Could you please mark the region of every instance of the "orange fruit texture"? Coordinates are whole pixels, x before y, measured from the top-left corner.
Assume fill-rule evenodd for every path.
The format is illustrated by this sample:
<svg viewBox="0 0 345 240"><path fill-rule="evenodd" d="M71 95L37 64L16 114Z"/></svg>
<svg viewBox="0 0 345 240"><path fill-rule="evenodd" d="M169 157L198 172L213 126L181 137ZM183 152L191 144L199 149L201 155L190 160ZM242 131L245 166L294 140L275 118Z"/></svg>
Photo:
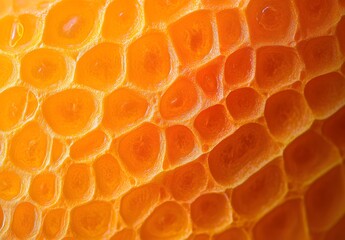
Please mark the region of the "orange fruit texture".
<svg viewBox="0 0 345 240"><path fill-rule="evenodd" d="M345 240L345 0L0 0L0 239L66 239L160 240Z"/></svg>

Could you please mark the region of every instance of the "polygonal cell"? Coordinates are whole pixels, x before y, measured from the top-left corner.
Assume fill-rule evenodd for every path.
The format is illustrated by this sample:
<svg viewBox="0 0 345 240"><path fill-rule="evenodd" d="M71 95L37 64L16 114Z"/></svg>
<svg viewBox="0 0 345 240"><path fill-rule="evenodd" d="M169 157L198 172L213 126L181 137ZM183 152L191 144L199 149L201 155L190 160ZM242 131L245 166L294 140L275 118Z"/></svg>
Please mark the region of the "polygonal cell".
<svg viewBox="0 0 345 240"><path fill-rule="evenodd" d="M80 133L88 127L93 120L94 115L96 111L96 103L94 98L92 94L86 90L78 89L67 89L54 94L45 99L42 105L42 112L45 119L54 132L66 136L74 135Z"/></svg>
<svg viewBox="0 0 345 240"><path fill-rule="evenodd" d="M100 43L89 50L81 57L77 63L76 67L75 78L75 82L91 87L98 90L107 90L112 88L118 81L119 76L122 71L122 58L119 46L115 44L111 43Z"/></svg>
<svg viewBox="0 0 345 240"><path fill-rule="evenodd" d="M40 168L45 160L47 152L48 141L48 137L46 133L42 129L40 125L36 122L29 122L13 136L9 149L9 157L13 164L22 169L28 171Z"/></svg>
<svg viewBox="0 0 345 240"><path fill-rule="evenodd" d="M55 50L46 48L40 48L28 53L22 58L21 63L20 75L22 80L37 88L42 89L54 85L58 84L66 78L67 69L65 57L59 52Z"/></svg>
<svg viewBox="0 0 345 240"><path fill-rule="evenodd" d="M97 129L95 130L90 132L85 135L72 144L70 148L70 157L74 159L81 159L89 156L98 152L104 148L107 143L107 135L101 130Z"/></svg>
<svg viewBox="0 0 345 240"><path fill-rule="evenodd" d="M148 23L155 22L161 22L159 21L167 22L172 16L178 12L179 12L188 5L188 4L193 1L189 0L146 0L145 3L144 7L145 11L145 16Z"/></svg>
<svg viewBox="0 0 345 240"><path fill-rule="evenodd" d="M302 66L301 62L295 50L292 48L280 46L268 46L266 47L262 47L257 50L256 75L256 82L261 89L270 90L282 87L291 84L299 79Z"/></svg>
<svg viewBox="0 0 345 240"><path fill-rule="evenodd" d="M116 233L109 239L111 240L135 240L136 238L136 233L135 231L131 229L126 228Z"/></svg>
<svg viewBox="0 0 345 240"><path fill-rule="evenodd" d="M220 49L222 52L230 49L234 47L238 44L239 44L243 37L244 28L240 14L238 8L233 8L235 9L228 9L218 12L216 15L218 31Z"/></svg>
<svg viewBox="0 0 345 240"><path fill-rule="evenodd" d="M181 125L173 125L175 126L168 127L165 132L166 134L166 150L169 164L173 166L178 164L181 163L181 159L182 159L187 156L194 150L196 146L196 142L195 137L190 129L185 126Z"/></svg>
<svg viewBox="0 0 345 240"><path fill-rule="evenodd" d="M305 87L304 92L305 97L311 109L316 117L320 118L324 118L328 117L335 112L341 107L345 105L345 78L341 75L339 73L333 72L315 78L309 81Z"/></svg>
<svg viewBox="0 0 345 240"><path fill-rule="evenodd" d="M259 170L242 184L235 188L232 195L232 204L237 213L246 216L250 217L254 217L261 213L271 206L281 198L285 192L285 181L284 176L282 170L278 166L274 165L269 165L260 170Z"/></svg>
<svg viewBox="0 0 345 240"><path fill-rule="evenodd" d="M220 94L221 82L221 73L220 73L223 63L223 57L218 57L198 69L196 73L196 80L199 85L207 97L215 97Z"/></svg>
<svg viewBox="0 0 345 240"><path fill-rule="evenodd" d="M241 181L255 172L256 172L259 167L265 164L275 153L276 155L277 145L272 140L263 126L255 123L250 123L241 127L234 133L218 144L210 153L208 160L210 171L214 179L220 184L233 187L241 183Z"/></svg>
<svg viewBox="0 0 345 240"><path fill-rule="evenodd" d="M124 166L129 173L136 177L146 177L153 174L156 171L154 171L159 163L158 159L160 154L161 146L161 133L158 127L150 123L145 123L136 129L130 132L121 138L119 143L118 152Z"/></svg>
<svg viewBox="0 0 345 240"><path fill-rule="evenodd" d="M85 239L102 239L102 236L109 230L109 226L111 219L113 210L111 204L107 202L99 201L92 201L80 206L75 207L71 212L70 217L71 224L71 228L75 235L80 238Z"/></svg>
<svg viewBox="0 0 345 240"><path fill-rule="evenodd" d="M21 179L19 175L13 171L7 170L2 170L0 173L0 199L6 200L9 201L16 197L20 192L21 190Z"/></svg>
<svg viewBox="0 0 345 240"><path fill-rule="evenodd" d="M304 61L307 72L311 75L319 75L334 70L338 70L342 63L343 63L341 59L336 38L333 36L322 36L320 37L314 38L300 42L297 47L299 52L302 57Z"/></svg>
<svg viewBox="0 0 345 240"><path fill-rule="evenodd" d="M245 231L239 228L231 228L226 230L221 233L214 235L213 240L248 240L248 236L245 232Z"/></svg>
<svg viewBox="0 0 345 240"><path fill-rule="evenodd" d="M35 206L28 202L20 202L15 208L12 219L12 223L11 228L13 233L19 238L23 238L25 239L29 238L32 234L35 227L38 216L37 210Z"/></svg>
<svg viewBox="0 0 345 240"><path fill-rule="evenodd" d="M121 89L117 89L109 95L104 98L104 113L102 123L105 127L115 133L123 131L129 127L134 125L144 118L148 110L148 103L146 99L141 95L133 90L124 88L119 88Z"/></svg>
<svg viewBox="0 0 345 240"><path fill-rule="evenodd" d="M49 239L56 239L59 234L60 234L65 222L66 210L62 208L59 208L55 209L49 210L44 219L44 220L42 228L44 236Z"/></svg>
<svg viewBox="0 0 345 240"><path fill-rule="evenodd" d="M286 147L284 151L284 155L285 169L288 175L294 180L301 183L313 180L321 173L335 162L340 161L340 156L337 149L316 132L309 130L297 138Z"/></svg>
<svg viewBox="0 0 345 240"><path fill-rule="evenodd" d="M65 48L72 48L77 47L84 43L89 36L90 36L95 24L99 9L98 4L93 1L73 1L63 0L52 7L46 17L45 27L43 37L43 42L48 45Z"/></svg>
<svg viewBox="0 0 345 240"><path fill-rule="evenodd" d="M345 239L345 230L344 232L345 226L345 215L344 215L341 220L337 223L328 231L326 235L325 240L334 240Z"/></svg>
<svg viewBox="0 0 345 240"><path fill-rule="evenodd" d="M293 36L296 26L294 16L294 11L290 0L258 0L254 1L250 1L247 7L246 12L247 19L250 32L251 40L256 43L268 43L289 42L293 40Z"/></svg>
<svg viewBox="0 0 345 240"><path fill-rule="evenodd" d="M344 173L341 167L337 166L315 181L309 188L306 193L305 198L305 203L308 222L310 230L314 232L321 232L327 230L337 222L345 212L345 182Z"/></svg>
<svg viewBox="0 0 345 240"><path fill-rule="evenodd" d="M208 193L203 195L202 195L195 200L191 205L191 218L195 226L204 229L213 229L221 227L231 222L231 216L229 200L227 198L225 194L221 193Z"/></svg>
<svg viewBox="0 0 345 240"><path fill-rule="evenodd" d="M110 40L117 41L121 40L127 37L131 37L137 28L138 28L140 21L139 3L135 0L129 0L125 1L117 0L110 3L107 8L105 13L103 26L102 30L102 34L105 38Z"/></svg>
<svg viewBox="0 0 345 240"><path fill-rule="evenodd" d="M325 121L322 129L322 133L341 149L343 151L345 151L345 130L344 126L345 118L345 107L343 107L343 108L329 118Z"/></svg>
<svg viewBox="0 0 345 240"><path fill-rule="evenodd" d="M128 78L130 82L143 89L150 89L152 90L164 85L168 76L171 71L171 62L167 39L163 33L156 32L152 33L149 33L142 36L130 45L128 49L127 60L127 68Z"/></svg>
<svg viewBox="0 0 345 240"><path fill-rule="evenodd" d="M253 234L255 240L289 240L293 239L298 240L302 240L309 239L304 222L303 209L301 200L297 199L292 199L280 205L274 209L257 222L256 226L254 228Z"/></svg>
<svg viewBox="0 0 345 240"><path fill-rule="evenodd" d="M0 75L0 87L2 87L6 85L8 83L11 76L14 70L14 66L11 59L9 57L0 54L0 64L1 68Z"/></svg>
<svg viewBox="0 0 345 240"><path fill-rule="evenodd" d="M208 177L204 168L202 164L198 162L193 162L188 164L187 164L175 169L170 173L168 182L168 186L172 195L176 200L181 201L187 201L192 199L199 195L201 191L205 189L207 182Z"/></svg>
<svg viewBox="0 0 345 240"><path fill-rule="evenodd" d="M338 19L339 15L339 8L337 0L294 0L295 4L296 4L299 15L299 21L301 30L303 35L310 35L319 33L319 31L328 30L330 26L334 25Z"/></svg>
<svg viewBox="0 0 345 240"><path fill-rule="evenodd" d="M194 85L191 81L184 77L181 77L176 80L166 91L161 98L160 107L160 112L163 118L168 119L176 119L181 117L190 113L197 104L199 100L198 94Z"/></svg>
<svg viewBox="0 0 345 240"><path fill-rule="evenodd" d="M338 23L336 32L340 48L342 51L343 55L345 55L345 17L344 15ZM344 3L345 5L345 0Z"/></svg>
<svg viewBox="0 0 345 240"><path fill-rule="evenodd" d="M0 48L5 51L18 50L26 47L32 43L36 38L38 21L36 16L28 14L24 14L19 16L9 15L1 19L0 20Z"/></svg>
<svg viewBox="0 0 345 240"><path fill-rule="evenodd" d="M128 192L121 198L120 209L120 213L125 222L130 225L134 225L136 223L149 213L152 208L159 202L161 189L159 185L152 183L151 183L132 189Z"/></svg>
<svg viewBox="0 0 345 240"><path fill-rule="evenodd" d="M232 87L239 85L243 85L249 82L253 78L255 65L254 53L253 49L249 48L241 48L227 57L224 67L224 78L227 83Z"/></svg>
<svg viewBox="0 0 345 240"><path fill-rule="evenodd" d="M23 117L28 117L36 110L37 106L37 100L34 94L30 91L25 88L21 87L12 87L7 89L0 93L0 105L2 110L0 112L0 131L9 131L11 130L24 120Z"/></svg>
<svg viewBox="0 0 345 240"><path fill-rule="evenodd" d="M226 99L226 105L229 112L232 117L237 121L243 121L256 118L261 117L264 107L264 99L255 89L251 88L239 88L229 93Z"/></svg>
<svg viewBox="0 0 345 240"><path fill-rule="evenodd" d="M81 199L86 196L89 192L91 185L91 172L89 166L85 164L73 164L71 165L70 165L64 177L64 181L63 190L64 196L69 200L77 200Z"/></svg>
<svg viewBox="0 0 345 240"><path fill-rule="evenodd" d="M97 186L97 190L99 190L101 194L110 195L116 192L120 189L124 182L123 177L124 179L124 176L119 165L117 161L113 156L109 154L104 154L106 155L101 156L94 161L93 165L96 181Z"/></svg>
<svg viewBox="0 0 345 240"><path fill-rule="evenodd" d="M38 203L42 205L46 205L52 202L56 196L56 182L57 180L55 174L48 172L44 172L46 173L41 173L37 175L33 178L30 186L29 193L32 199Z"/></svg>
<svg viewBox="0 0 345 240"><path fill-rule="evenodd" d="M50 159L51 163L56 163L62 156L65 150L65 146L64 145L61 141L57 139L53 139L51 153L51 157Z"/></svg>
<svg viewBox="0 0 345 240"><path fill-rule="evenodd" d="M210 15L209 11L201 10L189 14L181 18L176 22L169 26L168 30L172 39L173 44L177 54L182 64L190 64L195 62L201 60L209 54L213 46L213 31L211 23Z"/></svg>
<svg viewBox="0 0 345 240"><path fill-rule="evenodd" d="M289 139L298 135L309 127L313 119L312 118L311 112L303 96L299 93L293 90L285 90L280 92L273 95L267 100L265 108L264 113L268 127L271 133L277 138L281 141L288 141Z"/></svg>
<svg viewBox="0 0 345 240"><path fill-rule="evenodd" d="M211 141L216 139L222 135L230 128L228 118L226 114L226 110L224 106L219 104L210 107L200 112L197 116L194 121L194 126L200 135L202 139L206 140L207 141Z"/></svg>
<svg viewBox="0 0 345 240"><path fill-rule="evenodd" d="M141 239L146 240L157 240L164 239L175 240L184 239L188 230L188 215L186 211L182 206L175 202L169 201L164 203L157 207L145 221L142 226L140 233Z"/></svg>

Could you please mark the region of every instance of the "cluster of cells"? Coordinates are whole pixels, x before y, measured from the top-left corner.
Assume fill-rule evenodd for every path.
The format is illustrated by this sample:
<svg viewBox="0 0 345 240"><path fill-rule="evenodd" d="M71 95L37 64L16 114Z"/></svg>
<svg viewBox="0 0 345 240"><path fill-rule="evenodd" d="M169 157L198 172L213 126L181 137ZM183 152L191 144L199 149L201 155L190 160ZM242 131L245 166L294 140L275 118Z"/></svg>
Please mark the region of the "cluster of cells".
<svg viewBox="0 0 345 240"><path fill-rule="evenodd" d="M201 240L292 240L345 240L345 0L56 0L12 1L6 0L0 3L0 239L24 239Z"/></svg>

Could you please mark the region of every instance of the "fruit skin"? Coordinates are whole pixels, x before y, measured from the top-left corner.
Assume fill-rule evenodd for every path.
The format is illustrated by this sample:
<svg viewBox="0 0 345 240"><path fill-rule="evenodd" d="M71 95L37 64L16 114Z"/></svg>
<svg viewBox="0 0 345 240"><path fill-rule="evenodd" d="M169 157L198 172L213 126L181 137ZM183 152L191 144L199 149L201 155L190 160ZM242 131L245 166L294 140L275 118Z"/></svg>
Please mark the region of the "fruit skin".
<svg viewBox="0 0 345 240"><path fill-rule="evenodd" d="M345 216L345 39L345 0L60 0L0 0L0 239L97 239L126 240L289 240L339 240L344 238Z"/></svg>

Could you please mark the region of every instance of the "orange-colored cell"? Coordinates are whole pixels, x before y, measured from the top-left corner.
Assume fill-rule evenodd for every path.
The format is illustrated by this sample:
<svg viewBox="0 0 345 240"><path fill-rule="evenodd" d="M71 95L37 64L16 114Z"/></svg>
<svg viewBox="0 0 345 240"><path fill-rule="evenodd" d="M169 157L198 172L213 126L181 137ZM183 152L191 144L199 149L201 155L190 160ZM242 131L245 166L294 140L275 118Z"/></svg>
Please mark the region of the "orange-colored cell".
<svg viewBox="0 0 345 240"><path fill-rule="evenodd" d="M46 173L41 173L37 175L32 179L30 187L29 192L30 195L33 200L41 205L46 205L52 202L56 196L57 194L57 187L56 185L57 179L54 173L48 172L44 172Z"/></svg>
<svg viewBox="0 0 345 240"><path fill-rule="evenodd" d="M206 229L214 229L219 228L231 222L231 214L229 201L225 194L221 193L208 193L200 196L191 204L191 218L195 226L199 228Z"/></svg>
<svg viewBox="0 0 345 240"><path fill-rule="evenodd" d="M224 52L231 49L239 44L243 39L245 30L243 24L243 20L238 9L234 8L235 9L229 9L223 10L217 13L216 16L218 30L219 42L219 46L221 51ZM220 0L223 1L225 0Z"/></svg>
<svg viewBox="0 0 345 240"><path fill-rule="evenodd" d="M187 240L210 240L210 236L206 234L199 234L195 235L193 234L186 239Z"/></svg>
<svg viewBox="0 0 345 240"><path fill-rule="evenodd" d="M264 108L264 100L263 96L258 93L255 89L247 87L248 88L239 88L235 90L230 92L226 99L226 105L229 112L233 119L237 121L244 121L253 119L257 118L261 116Z"/></svg>
<svg viewBox="0 0 345 240"><path fill-rule="evenodd" d="M105 91L111 89L119 81L119 77L122 71L122 59L121 50L119 46L115 44L111 43L101 43L88 50L78 61L76 67L75 78L75 82L88 86L95 89Z"/></svg>
<svg viewBox="0 0 345 240"><path fill-rule="evenodd" d="M309 228L312 232L321 232L327 230L332 226L342 217L345 212L345 178L341 166L337 166L315 181L309 188L306 193L305 198L305 202L306 212Z"/></svg>
<svg viewBox="0 0 345 240"><path fill-rule="evenodd" d="M213 106L212 106L200 112L197 116L194 121L194 126L199 134L200 134L201 138L207 141L211 141L215 140L221 136L225 134L224 133L228 131L230 127L229 124L230 124L228 118L226 114L226 108L222 105L218 104Z"/></svg>
<svg viewBox="0 0 345 240"><path fill-rule="evenodd" d="M15 207L12 218L12 223L11 228L13 233L19 238L25 239L30 237L33 235L37 221L38 216L37 209L35 206L28 202L21 202Z"/></svg>
<svg viewBox="0 0 345 240"><path fill-rule="evenodd" d="M1 19L0 20L0 49L6 51L21 50L28 47L30 45L32 45L37 38L38 28L38 20L35 15L27 14L24 14L16 16L14 15L9 15Z"/></svg>
<svg viewBox="0 0 345 240"><path fill-rule="evenodd" d="M344 126L345 118L345 107L343 107L337 112L325 121L322 130L323 135L327 137L329 139L335 144L336 144L339 149L343 152L345 151L345 130Z"/></svg>
<svg viewBox="0 0 345 240"><path fill-rule="evenodd" d="M0 199L6 200L8 201L14 199L20 192L22 187L21 182L21 178L16 172L8 170L1 170L0 173Z"/></svg>
<svg viewBox="0 0 345 240"><path fill-rule="evenodd" d="M144 6L145 12L145 16L148 23L154 23L163 21L166 22L170 20L174 15L175 14L180 12L185 8L193 1L191 0L167 0L169 1L163 0L146 0Z"/></svg>
<svg viewBox="0 0 345 240"><path fill-rule="evenodd" d="M226 230L221 233L214 235L213 240L248 240L248 236L245 232L244 230L237 228L231 228Z"/></svg>
<svg viewBox="0 0 345 240"><path fill-rule="evenodd" d="M45 26L43 36L43 42L48 45L64 48L73 48L81 46L90 36L94 29L99 9L98 3L94 1L76 1L64 0L54 5L49 11L45 19Z"/></svg>
<svg viewBox="0 0 345 240"><path fill-rule="evenodd" d="M131 229L126 228L116 233L114 233L116 234L109 239L111 240L135 240L136 234L136 232L135 231Z"/></svg>
<svg viewBox="0 0 345 240"><path fill-rule="evenodd" d="M28 171L34 170L40 168L44 162L46 158L48 142L48 136L42 128L37 122L29 122L14 135L11 141L9 149L9 157L13 164L22 169Z"/></svg>
<svg viewBox="0 0 345 240"><path fill-rule="evenodd" d="M45 217L44 220L42 227L44 236L49 239L56 239L56 238L61 232L64 226L65 222L66 210L62 208L56 208L58 209L53 209L48 212Z"/></svg>
<svg viewBox="0 0 345 240"><path fill-rule="evenodd" d="M271 206L282 198L286 191L285 181L284 176L282 170L278 166L274 165L268 165L254 174L242 184L235 188L232 194L232 205L236 212L242 215L249 217L255 217L266 210Z"/></svg>
<svg viewBox="0 0 345 240"><path fill-rule="evenodd" d="M102 123L106 128L110 130L116 134L121 132L138 123L144 118L148 111L148 103L146 99L140 94L133 90L125 88L119 88L114 91L110 94L104 98L103 102L104 106L104 110Z"/></svg>
<svg viewBox="0 0 345 240"><path fill-rule="evenodd" d="M339 21L337 25L336 36L337 36L340 48L344 56L345 54L345 16L343 16L340 21ZM345 2L344 0L344 4L345 6Z"/></svg>
<svg viewBox="0 0 345 240"><path fill-rule="evenodd" d="M258 167L263 165L276 154L276 145L272 140L264 127L255 123L250 123L241 127L234 133L222 141L210 152L208 160L210 171L214 179L219 183L225 186L234 187L240 184L247 177L257 171Z"/></svg>
<svg viewBox="0 0 345 240"><path fill-rule="evenodd" d="M27 89L23 87L10 87L0 93L0 104L1 108L0 115L0 131L9 131L16 127L21 123L28 117L31 116L37 107L37 100L35 96L32 92Z"/></svg>
<svg viewBox="0 0 345 240"><path fill-rule="evenodd" d="M290 0L258 0L254 1L250 1L247 6L246 13L250 34L252 42L257 43L275 43L273 44L282 43L288 43L293 40L294 36L294 32L296 27L295 20L294 11Z"/></svg>
<svg viewBox="0 0 345 240"><path fill-rule="evenodd" d="M160 107L160 112L163 118L170 120L171 119L179 119L187 115L195 108L199 101L199 97L195 86L188 78L184 77L180 77L168 88L161 98Z"/></svg>
<svg viewBox="0 0 345 240"><path fill-rule="evenodd" d="M203 59L209 54L213 47L214 42L213 39L213 31L210 16L210 12L205 10L200 10L189 14L181 18L177 21L169 26L168 30L170 35L177 54L182 64L191 64Z"/></svg>
<svg viewBox="0 0 345 240"><path fill-rule="evenodd" d="M159 160L161 148L161 138L162 138L160 130L158 127L150 123L145 123L137 128L133 130L121 138L119 143L118 152L124 166L129 173L136 177L140 178L144 178L150 176L155 173L155 171L159 163L158 159Z"/></svg>
<svg viewBox="0 0 345 240"><path fill-rule="evenodd" d="M158 204L160 198L161 188L158 184L150 183L136 188L133 188L128 192L121 198L120 210L119 210L122 217L127 224L131 225L135 224L148 214L155 205Z"/></svg>
<svg viewBox="0 0 345 240"><path fill-rule="evenodd" d="M94 119L94 117L96 110L96 101L93 96L89 91L80 89L70 89L66 90L63 90L52 95L46 98L41 106L43 115L44 118L53 131L61 135L68 136L74 135L80 133L88 127Z"/></svg>
<svg viewBox="0 0 345 240"><path fill-rule="evenodd" d="M28 53L22 58L21 63L20 75L22 80L37 88L42 89L46 88L50 86L55 86L62 82L66 77L67 70L66 61L63 55L59 52L55 50L46 48L40 48L32 51Z"/></svg>
<svg viewBox="0 0 345 240"><path fill-rule="evenodd" d="M206 96L211 98L216 97L220 95L221 85L221 70L223 63L223 57L221 56L209 62L203 66L198 69L196 73L196 80Z"/></svg>
<svg viewBox="0 0 345 240"><path fill-rule="evenodd" d="M84 239L100 239L108 231L113 211L110 203L101 201L92 201L83 205L73 208L70 215L71 228L77 238L78 237Z"/></svg>
<svg viewBox="0 0 345 240"><path fill-rule="evenodd" d="M345 230L344 232L345 226L345 214L340 221L336 224L328 231L326 235L325 240L335 240L344 239L345 237Z"/></svg>
<svg viewBox="0 0 345 240"><path fill-rule="evenodd" d="M298 199L291 199L275 208L261 219L258 222L254 228L253 233L255 240L289 240L293 239L298 240L302 240L309 239L306 226L305 226L302 206L302 202Z"/></svg>
<svg viewBox="0 0 345 240"><path fill-rule="evenodd" d="M224 79L226 83L228 83L230 87L240 86L245 84L251 81L254 76L255 68L255 59L254 52L252 48L246 47L248 48L243 48L236 51L227 57L224 67Z"/></svg>
<svg viewBox="0 0 345 240"><path fill-rule="evenodd" d="M117 0L110 3L107 8L105 13L102 31L102 34L106 39L114 41L119 41L124 39L129 38L137 31L140 24L140 7L137 0L129 0L125 1Z"/></svg>
<svg viewBox="0 0 345 240"><path fill-rule="evenodd" d="M166 37L163 33L157 32L152 32L154 33L149 33L142 36L131 44L128 49L127 58L127 70L128 80L137 86L143 89L149 90L153 90L164 85L171 71L171 59L168 47L168 43Z"/></svg>
<svg viewBox="0 0 345 240"><path fill-rule="evenodd" d="M65 150L65 146L64 145L61 141L57 139L53 139L52 147L51 152L51 163L55 163L59 161L63 154Z"/></svg>
<svg viewBox="0 0 345 240"><path fill-rule="evenodd" d="M85 158L98 152L104 148L107 143L108 137L107 139L107 135L101 130L97 129L88 133L81 138L79 139L71 145L70 150L70 157L77 160Z"/></svg>
<svg viewBox="0 0 345 240"><path fill-rule="evenodd" d="M125 177L117 161L113 156L109 154L105 154L96 159L93 164L94 172L96 180L97 188L101 194L108 195L115 193L119 190L120 190L125 181L123 178Z"/></svg>
<svg viewBox="0 0 345 240"><path fill-rule="evenodd" d="M169 201L164 203L157 207L145 221L142 226L140 231L140 235L142 240L157 240L164 239L175 240L184 239L188 230L188 215L186 210L179 204L175 202Z"/></svg>
<svg viewBox="0 0 345 240"><path fill-rule="evenodd" d="M66 173L64 177L63 192L66 199L71 200L80 200L86 196L89 192L91 187L91 171L88 165L80 163L75 163L71 165L70 165L66 172Z"/></svg>
<svg viewBox="0 0 345 240"><path fill-rule="evenodd" d="M0 88L5 86L9 81L14 71L14 65L11 59L5 55L0 54L0 64L1 68L0 75Z"/></svg>
<svg viewBox="0 0 345 240"><path fill-rule="evenodd" d="M312 117L311 112L305 100L301 94L293 90L284 90L273 95L267 100L264 112L268 127L270 131L275 137L281 141L287 141L296 136L304 131L309 127L312 122Z"/></svg>
<svg viewBox="0 0 345 240"><path fill-rule="evenodd" d="M256 82L261 89L267 90L271 90L279 88L291 84L299 79L301 72L302 65L297 53L293 48L281 46L269 46L265 47L262 47L257 50L256 75Z"/></svg>
<svg viewBox="0 0 345 240"><path fill-rule="evenodd" d="M193 162L184 165L180 167L173 170L168 177L168 186L172 195L176 200L181 201L187 201L192 199L196 197L205 189L207 182L208 178L205 169L201 163L197 162Z"/></svg>
<svg viewBox="0 0 345 240"><path fill-rule="evenodd" d="M314 114L318 118L325 118L336 112L340 108L344 105L345 99L345 78L338 73L334 72L323 75L317 77L309 81L305 87L304 92L305 97L310 107Z"/></svg>

